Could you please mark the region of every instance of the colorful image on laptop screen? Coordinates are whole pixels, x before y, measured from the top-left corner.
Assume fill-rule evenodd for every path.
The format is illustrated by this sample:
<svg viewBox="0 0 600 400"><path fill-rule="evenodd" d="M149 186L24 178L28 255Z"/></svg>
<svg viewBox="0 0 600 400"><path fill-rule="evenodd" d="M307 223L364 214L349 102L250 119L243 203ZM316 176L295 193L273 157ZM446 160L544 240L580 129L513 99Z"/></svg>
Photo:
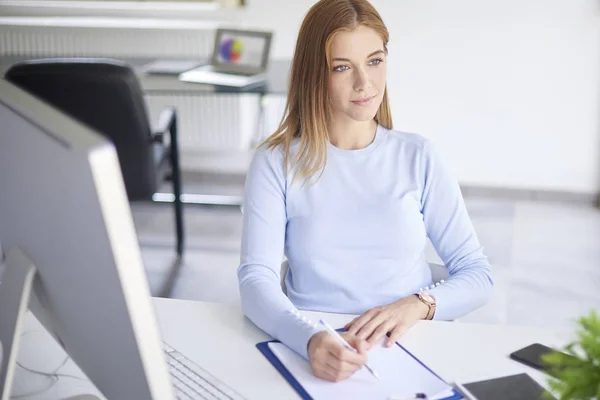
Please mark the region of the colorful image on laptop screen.
<svg viewBox="0 0 600 400"><path fill-rule="evenodd" d="M223 64L229 64L242 65L252 67L260 67L262 63L265 47L267 40L262 37L247 36L239 35L223 34L220 39L219 48L217 59L218 63Z"/></svg>

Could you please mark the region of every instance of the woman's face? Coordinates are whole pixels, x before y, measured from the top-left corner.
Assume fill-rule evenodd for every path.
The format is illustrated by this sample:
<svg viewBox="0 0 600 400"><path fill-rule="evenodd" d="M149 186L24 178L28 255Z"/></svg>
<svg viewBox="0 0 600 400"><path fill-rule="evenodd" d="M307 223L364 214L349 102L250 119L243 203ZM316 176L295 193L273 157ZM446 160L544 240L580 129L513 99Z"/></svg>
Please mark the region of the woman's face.
<svg viewBox="0 0 600 400"><path fill-rule="evenodd" d="M386 56L381 36L373 29L364 26L360 26L354 30L338 32L333 38L330 51L332 63L329 78L329 93L335 119L345 117L357 121L366 121L374 118L382 101L386 85Z"/></svg>

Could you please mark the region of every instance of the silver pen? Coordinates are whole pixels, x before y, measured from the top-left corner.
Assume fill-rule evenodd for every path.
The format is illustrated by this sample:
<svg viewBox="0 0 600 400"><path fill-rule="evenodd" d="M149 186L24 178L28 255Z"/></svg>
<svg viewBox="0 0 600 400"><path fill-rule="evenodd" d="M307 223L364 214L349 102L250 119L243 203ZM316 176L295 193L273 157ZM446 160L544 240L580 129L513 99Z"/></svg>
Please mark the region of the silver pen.
<svg viewBox="0 0 600 400"><path fill-rule="evenodd" d="M342 336L325 321L321 319L320 324L325 328L327 332L337 340L341 345L350 350L354 352L358 351L354 348L343 339ZM379 374L374 370L367 364L365 364L365 367L375 378L380 379Z"/></svg>
<svg viewBox="0 0 600 400"><path fill-rule="evenodd" d="M415 393L417 394L407 397L388 397L388 399L386 400L413 400L422 399L427 400L427 395L426 395L423 393Z"/></svg>

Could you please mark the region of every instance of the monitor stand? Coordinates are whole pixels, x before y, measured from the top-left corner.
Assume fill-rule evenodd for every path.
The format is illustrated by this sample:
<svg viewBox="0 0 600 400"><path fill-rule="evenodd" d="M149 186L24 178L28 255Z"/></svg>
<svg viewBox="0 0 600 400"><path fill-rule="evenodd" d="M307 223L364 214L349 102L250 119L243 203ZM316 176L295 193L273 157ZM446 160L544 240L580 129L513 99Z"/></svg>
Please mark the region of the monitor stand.
<svg viewBox="0 0 600 400"><path fill-rule="evenodd" d="M36 269L32 261L17 247L13 247L6 253L6 264L0 289L0 391L0 400L9 400L21 334L21 326L28 307L33 281L36 274Z"/></svg>
<svg viewBox="0 0 600 400"><path fill-rule="evenodd" d="M6 263L0 287L0 400L9 400L11 391L21 335L21 328L23 319L27 312L35 279L39 280L34 263L17 247L12 247L6 254ZM63 400L101 400L97 396L85 394L67 398ZM41 281L35 282L37 290L41 290Z"/></svg>

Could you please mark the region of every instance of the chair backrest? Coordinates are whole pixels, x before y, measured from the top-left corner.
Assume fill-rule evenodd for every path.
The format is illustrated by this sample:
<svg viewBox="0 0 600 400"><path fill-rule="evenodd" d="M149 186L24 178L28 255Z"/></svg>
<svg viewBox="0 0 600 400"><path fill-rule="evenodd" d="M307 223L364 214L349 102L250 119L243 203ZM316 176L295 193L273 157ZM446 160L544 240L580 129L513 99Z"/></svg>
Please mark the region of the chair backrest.
<svg viewBox="0 0 600 400"><path fill-rule="evenodd" d="M280 285L283 292L287 297L287 287L285 282L285 278L289 269L289 262L287 259L282 262L280 269Z"/></svg>
<svg viewBox="0 0 600 400"><path fill-rule="evenodd" d="M442 280L447 280L449 277L449 273L447 267L442 264L430 263L429 262L429 266L432 273L432 281L435 283L439 282Z"/></svg>
<svg viewBox="0 0 600 400"><path fill-rule="evenodd" d="M134 72L126 64L116 60L98 59L59 59L55 58L22 62L13 66L6 74L6 79L109 138L116 147L128 195L131 200L146 199L156 192L158 182L151 140L151 130L142 91Z"/></svg>

